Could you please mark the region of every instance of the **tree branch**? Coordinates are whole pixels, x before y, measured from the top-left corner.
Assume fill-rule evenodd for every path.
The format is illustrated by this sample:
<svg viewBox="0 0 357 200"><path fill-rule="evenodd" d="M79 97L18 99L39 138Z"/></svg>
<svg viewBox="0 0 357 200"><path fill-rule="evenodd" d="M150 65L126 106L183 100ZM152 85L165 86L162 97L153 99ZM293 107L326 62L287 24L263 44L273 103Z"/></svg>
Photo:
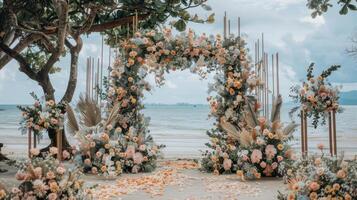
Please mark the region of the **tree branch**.
<svg viewBox="0 0 357 200"><path fill-rule="evenodd" d="M29 35L23 39L19 41L17 45L13 48L13 52L14 51L19 54L19 53L27 47L32 43L40 39L42 37L39 35L31 34ZM7 64L10 62L13 57L12 57L8 54L7 54L2 57L1 56L0 63L0 70Z"/></svg>
<svg viewBox="0 0 357 200"><path fill-rule="evenodd" d="M31 67L23 56L22 56L17 52L13 50L6 45L0 42L0 49L1 49L8 55L13 58L19 63L20 67L20 71L21 71L27 75L30 78L36 81L38 81L38 74L35 73L31 68Z"/></svg>
<svg viewBox="0 0 357 200"><path fill-rule="evenodd" d="M79 36L75 38L76 42L76 46L74 46L67 40L66 39L65 45L70 49L71 57L70 73L69 78L67 85L66 91L62 99L61 98L61 102L71 102L72 99L74 94L77 83L78 69L78 62L79 52L81 51L83 44L82 40Z"/></svg>

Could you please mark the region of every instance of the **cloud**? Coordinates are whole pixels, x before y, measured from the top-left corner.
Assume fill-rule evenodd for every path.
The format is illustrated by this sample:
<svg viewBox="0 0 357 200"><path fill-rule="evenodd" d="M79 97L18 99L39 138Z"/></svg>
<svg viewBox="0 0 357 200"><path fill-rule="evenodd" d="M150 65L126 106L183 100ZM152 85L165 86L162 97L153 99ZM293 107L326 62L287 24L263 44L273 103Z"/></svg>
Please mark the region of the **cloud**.
<svg viewBox="0 0 357 200"><path fill-rule="evenodd" d="M171 89L176 89L177 87L178 86L171 81L170 80L166 80L165 83L166 86Z"/></svg>
<svg viewBox="0 0 357 200"><path fill-rule="evenodd" d="M301 22L311 24L318 28L319 27L325 24L326 23L324 17L322 16L317 16L316 18L312 18L309 14L309 16L306 16L300 19Z"/></svg>

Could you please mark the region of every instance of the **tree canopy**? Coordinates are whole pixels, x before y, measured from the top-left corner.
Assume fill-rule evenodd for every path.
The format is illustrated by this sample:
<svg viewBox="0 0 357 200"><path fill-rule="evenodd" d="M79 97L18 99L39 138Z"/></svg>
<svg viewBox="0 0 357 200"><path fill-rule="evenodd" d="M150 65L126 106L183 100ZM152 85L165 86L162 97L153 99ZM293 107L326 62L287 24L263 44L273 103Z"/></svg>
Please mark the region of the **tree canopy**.
<svg viewBox="0 0 357 200"><path fill-rule="evenodd" d="M340 8L339 13L339 14L344 15L348 14L349 11L357 11L357 0L338 0L334 1L328 0L307 0L307 7L312 10L311 16L314 18L317 16L319 16L328 11L328 9L332 7L335 2Z"/></svg>

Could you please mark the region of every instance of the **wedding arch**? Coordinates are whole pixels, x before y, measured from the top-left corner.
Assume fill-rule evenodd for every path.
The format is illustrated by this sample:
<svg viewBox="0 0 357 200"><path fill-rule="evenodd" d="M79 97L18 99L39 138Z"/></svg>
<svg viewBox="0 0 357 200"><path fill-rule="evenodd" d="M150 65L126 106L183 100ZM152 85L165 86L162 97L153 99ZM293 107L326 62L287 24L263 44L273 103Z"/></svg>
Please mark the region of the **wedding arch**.
<svg viewBox="0 0 357 200"><path fill-rule="evenodd" d="M149 171L154 169L158 153L162 146L155 144L152 137L148 133L148 119L141 113L143 94L143 90L150 90L150 84L144 80L148 73L154 73L157 84L164 84L164 72L188 69L204 78L210 72L217 72L215 82L212 86L218 93L217 97L210 99L211 109L214 109L213 115L217 118L216 128L212 129L210 134L214 135L219 134L220 139L225 141L231 139L225 135L217 132L224 132L220 126L221 121L226 121L238 127L243 109L246 103L246 95L253 90L260 83L255 76L247 52L245 41L240 37L223 38L219 35L215 36L197 35L191 30L174 36L169 28L161 31L147 30L135 33L134 37L121 42L119 46L120 51L110 72L107 84L107 95L109 111L113 109L118 109L116 124L104 128L105 139L117 135L119 143L115 149L120 154L111 160L121 161L122 170L130 172Z"/></svg>

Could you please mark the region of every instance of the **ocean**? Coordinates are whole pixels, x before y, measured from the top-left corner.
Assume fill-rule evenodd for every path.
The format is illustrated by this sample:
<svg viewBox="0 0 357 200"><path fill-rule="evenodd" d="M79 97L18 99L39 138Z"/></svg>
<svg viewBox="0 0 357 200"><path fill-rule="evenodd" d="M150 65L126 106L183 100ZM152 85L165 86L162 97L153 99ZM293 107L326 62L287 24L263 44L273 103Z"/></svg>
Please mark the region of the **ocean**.
<svg viewBox="0 0 357 200"><path fill-rule="evenodd" d="M166 158L199 158L206 148L204 144L209 141L206 131L212 128L215 121L213 118L208 118L209 110L208 105L198 105L182 104L172 105L150 104L143 110L144 114L151 118L149 129L156 143L167 145L163 151ZM20 132L18 123L21 117L20 111L13 105L0 105L0 143L4 143L6 152L10 152L10 154L21 154L26 155L27 147L27 137ZM348 105L343 107L345 112L337 114L337 144L339 152L343 151L348 155L353 155L357 154L357 106ZM316 145L321 142L328 148L328 126L313 129L310 125L309 130L309 146L311 151L316 151ZM282 122L289 122L290 120L288 113L293 106L292 104L284 104L282 110ZM294 134L295 138L292 144L299 152L300 138L300 128L298 127ZM40 147L48 144L48 139L45 135L40 143ZM73 137L69 136L70 143L75 144L76 140Z"/></svg>

